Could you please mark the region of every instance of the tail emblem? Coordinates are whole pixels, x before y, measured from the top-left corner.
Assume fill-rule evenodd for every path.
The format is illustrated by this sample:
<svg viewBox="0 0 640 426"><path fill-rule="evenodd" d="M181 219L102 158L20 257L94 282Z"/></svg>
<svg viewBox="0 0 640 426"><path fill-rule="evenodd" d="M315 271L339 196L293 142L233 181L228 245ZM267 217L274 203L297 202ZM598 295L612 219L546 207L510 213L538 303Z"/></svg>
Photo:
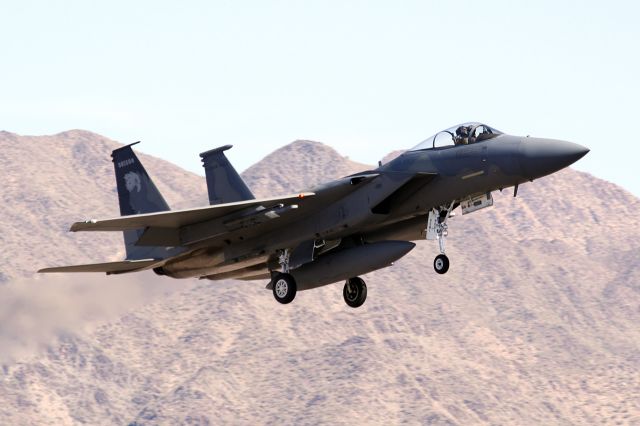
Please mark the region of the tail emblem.
<svg viewBox="0 0 640 426"><path fill-rule="evenodd" d="M136 192L140 192L141 190L141 181L140 177L137 173L133 172L129 172L124 175L125 185L127 190L131 193L135 188Z"/></svg>

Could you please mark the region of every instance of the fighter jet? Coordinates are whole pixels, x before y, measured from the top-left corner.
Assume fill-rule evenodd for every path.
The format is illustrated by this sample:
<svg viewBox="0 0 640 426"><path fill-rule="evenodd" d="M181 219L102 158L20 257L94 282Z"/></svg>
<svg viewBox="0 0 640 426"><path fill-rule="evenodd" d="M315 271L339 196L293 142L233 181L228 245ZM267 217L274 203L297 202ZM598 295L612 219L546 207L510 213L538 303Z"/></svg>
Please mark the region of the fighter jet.
<svg viewBox="0 0 640 426"><path fill-rule="evenodd" d="M439 252L433 263L435 272L442 275L448 271L450 262L445 252L445 240L448 233L448 221L457 207L465 215L493 205L492 191L513 187L515 197L519 185L558 171L572 164L589 152L586 147L566 141L507 135L482 123L465 123L439 132L388 163L293 194L257 200L224 154L230 144L200 154L205 170L210 206L172 212L132 149L133 144L114 150L112 155L115 171L121 216L109 219L92 219L72 224L70 232L118 231L124 234L126 259L114 262L47 268L38 272L102 272L108 274L120 274L152 269L158 275L176 278L196 278L214 280L233 279L269 282L266 287L281 304L293 302L297 292L344 281L343 298L348 306L356 308L366 302L367 286L359 276L391 265L415 247L414 240L437 240Z"/></svg>

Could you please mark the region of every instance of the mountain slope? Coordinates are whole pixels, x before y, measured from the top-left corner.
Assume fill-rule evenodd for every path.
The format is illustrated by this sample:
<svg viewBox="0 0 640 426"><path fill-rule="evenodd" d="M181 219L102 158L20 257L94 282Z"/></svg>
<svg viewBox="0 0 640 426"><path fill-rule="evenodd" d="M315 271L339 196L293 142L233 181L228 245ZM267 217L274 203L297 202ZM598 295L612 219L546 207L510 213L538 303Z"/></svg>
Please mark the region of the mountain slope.
<svg viewBox="0 0 640 426"><path fill-rule="evenodd" d="M420 242L414 251L388 269L368 275L369 298L363 307L353 311L341 301L341 284L299 294L292 305L279 306L261 283L199 282L185 287L184 281L169 281L175 291L87 334L65 333L43 353L20 363L5 366L0 374L0 423L81 424L215 424L219 423L374 424L407 423L436 424L640 424L640 279L637 253L640 248L640 201L614 185L571 169L521 187L517 199L507 192L495 195L495 207L451 220L447 251L453 263L448 274L438 277L431 265L438 248L433 242ZM257 195L292 192L319 181L356 171L360 167L319 143L298 142L281 149L242 174ZM60 222L70 213L53 201L73 197L90 197L95 188L88 184L74 186L42 184L50 203L40 208L37 199L22 201ZM108 158L109 142L102 145L94 137L83 142L91 158ZM151 175L158 178L179 170L159 160L154 165L142 157ZM201 178L186 173L178 186L200 185L199 195L206 196ZM272 166L275 158L296 158L286 172ZM51 251L37 244L33 255L50 263ZM108 256L112 247L95 245L91 249ZM81 255L81 243L74 234L68 241L79 246L72 255ZM146 274L141 279L165 283L168 279ZM7 229L14 217L2 216L2 226ZM15 181L27 179L18 168L14 170ZM60 176L61 182L73 182L73 176ZM100 190L114 187L111 179ZM18 259L27 252L13 251Z"/></svg>
<svg viewBox="0 0 640 426"><path fill-rule="evenodd" d="M243 178L256 196L261 197L289 193L308 189L328 179L346 176L359 171L367 170L370 166L352 161L342 156L333 149L321 143L312 141L298 140L275 151L242 173Z"/></svg>
<svg viewBox="0 0 640 426"><path fill-rule="evenodd" d="M0 168L5 178L0 190L0 200L4 207L0 223L0 282L17 277L32 274L35 270L48 265L81 263L122 258L124 254L121 235L103 233L71 234L67 232L72 222L89 218L119 216L118 204L112 163L110 156L111 151L121 145L97 134L80 130L73 130L50 136L21 136L7 132L0 132ZM207 204L206 187L204 179L157 158L139 154L141 160L172 208L181 208Z"/></svg>

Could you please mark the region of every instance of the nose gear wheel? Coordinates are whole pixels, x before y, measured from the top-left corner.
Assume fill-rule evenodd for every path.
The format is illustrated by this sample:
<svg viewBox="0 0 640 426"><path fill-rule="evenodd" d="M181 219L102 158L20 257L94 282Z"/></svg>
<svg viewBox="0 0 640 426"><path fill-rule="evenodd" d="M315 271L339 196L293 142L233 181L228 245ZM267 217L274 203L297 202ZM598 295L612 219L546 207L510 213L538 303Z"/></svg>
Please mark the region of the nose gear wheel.
<svg viewBox="0 0 640 426"><path fill-rule="evenodd" d="M450 263L448 257L443 254L439 254L434 260L434 270L439 274L444 274L448 271Z"/></svg>

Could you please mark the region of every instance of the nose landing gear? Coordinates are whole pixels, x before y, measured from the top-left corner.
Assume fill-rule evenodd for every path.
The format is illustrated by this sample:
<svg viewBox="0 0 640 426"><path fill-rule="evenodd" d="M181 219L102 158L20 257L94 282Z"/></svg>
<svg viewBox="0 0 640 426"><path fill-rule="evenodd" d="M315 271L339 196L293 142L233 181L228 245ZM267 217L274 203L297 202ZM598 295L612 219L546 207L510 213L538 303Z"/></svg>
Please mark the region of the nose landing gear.
<svg viewBox="0 0 640 426"><path fill-rule="evenodd" d="M456 202L454 201L447 207L434 208L428 215L427 232L427 240L437 240L439 245L440 254L434 259L434 270L439 274L444 274L449 270L450 262L445 253L445 239L448 234L448 227L447 222L448 218L452 216L452 211L456 206Z"/></svg>

